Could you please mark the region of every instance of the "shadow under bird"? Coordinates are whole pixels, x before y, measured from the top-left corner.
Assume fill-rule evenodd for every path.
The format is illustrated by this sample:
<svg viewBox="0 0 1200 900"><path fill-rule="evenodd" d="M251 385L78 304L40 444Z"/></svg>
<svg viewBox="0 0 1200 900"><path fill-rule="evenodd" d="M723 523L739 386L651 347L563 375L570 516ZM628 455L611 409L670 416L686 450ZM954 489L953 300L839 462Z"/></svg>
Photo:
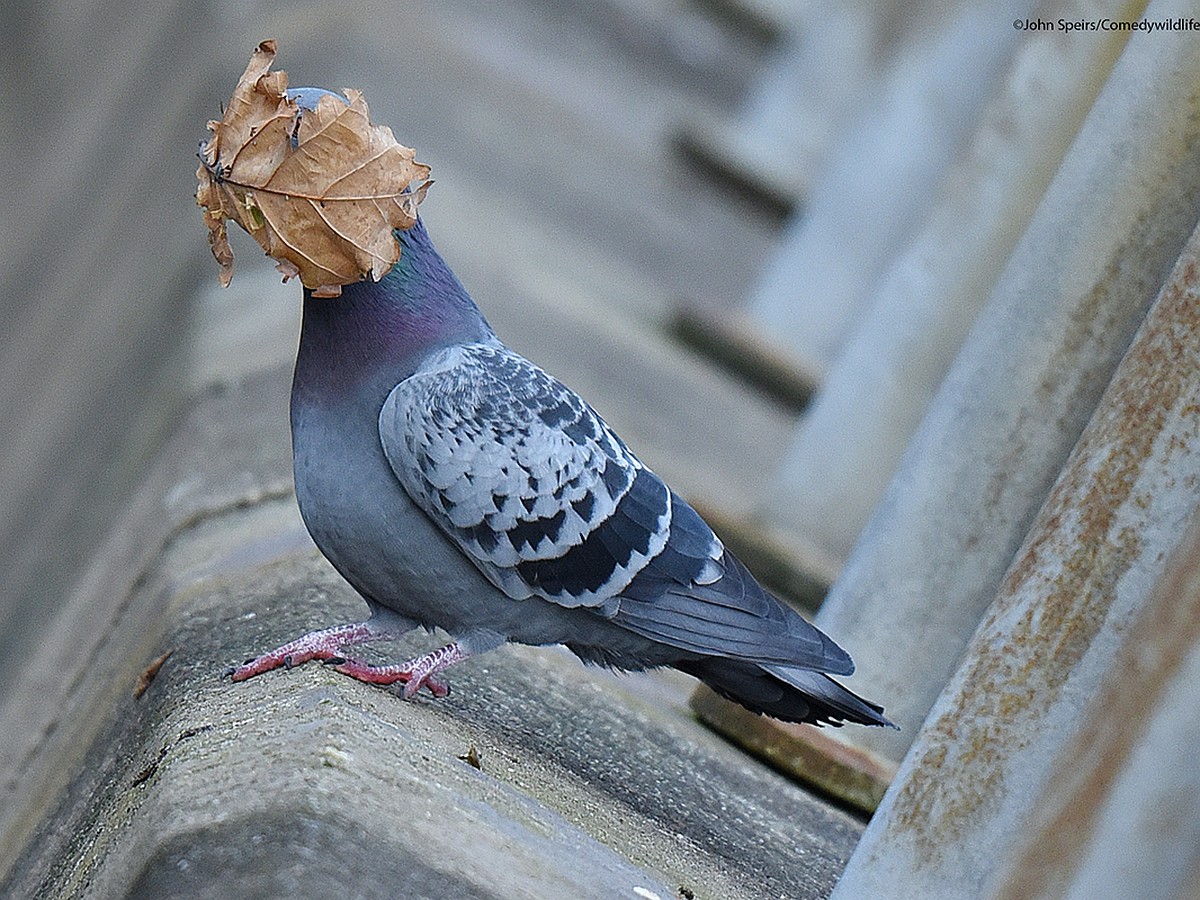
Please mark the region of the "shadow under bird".
<svg viewBox="0 0 1200 900"><path fill-rule="evenodd" d="M438 697L450 690L440 675L448 666L511 641L534 645L563 644L586 662L628 671L673 665L755 712L794 722L890 725L881 709L828 677L853 673L853 660L834 641L764 590L699 515L646 467L579 395L502 343L433 245L421 221L395 233L403 248L399 261L381 281L349 284L338 298L316 298L307 289L291 401L295 488L303 519L318 548L369 604L368 620L314 631L229 671L234 681L317 658L364 682L404 685L405 698L425 687ZM346 647L396 638L417 627L445 629L454 642L403 664L372 666L345 656ZM290 90L302 109L313 109L323 89Z"/></svg>

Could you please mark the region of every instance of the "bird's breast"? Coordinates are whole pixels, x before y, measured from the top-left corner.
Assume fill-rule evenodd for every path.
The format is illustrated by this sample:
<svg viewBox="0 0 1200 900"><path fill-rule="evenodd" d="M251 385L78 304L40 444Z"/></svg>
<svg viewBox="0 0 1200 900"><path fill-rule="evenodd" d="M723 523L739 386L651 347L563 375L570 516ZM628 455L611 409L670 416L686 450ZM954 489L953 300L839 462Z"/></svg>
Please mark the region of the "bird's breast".
<svg viewBox="0 0 1200 900"><path fill-rule="evenodd" d="M454 635L506 623L507 618L519 612L519 604L501 595L413 502L390 469L378 437L377 410L363 409L361 416L294 397L292 413L294 469L296 494L302 517L314 542L346 580L369 601L385 606L429 627L440 627Z"/></svg>

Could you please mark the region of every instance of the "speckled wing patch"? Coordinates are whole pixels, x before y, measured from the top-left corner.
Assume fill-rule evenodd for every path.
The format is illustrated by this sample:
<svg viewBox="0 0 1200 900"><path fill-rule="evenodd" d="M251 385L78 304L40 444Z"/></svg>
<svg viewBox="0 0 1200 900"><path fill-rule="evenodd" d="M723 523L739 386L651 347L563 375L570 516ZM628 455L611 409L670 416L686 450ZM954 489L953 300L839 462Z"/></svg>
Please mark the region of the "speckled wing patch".
<svg viewBox="0 0 1200 900"><path fill-rule="evenodd" d="M578 395L530 362L495 342L447 348L392 390L382 408L379 423L382 445L393 471L410 496L462 549L495 585L512 598L539 596L568 607L588 606L610 615L616 610L616 597L666 545L672 520L672 495L662 481L639 462L605 423Z"/></svg>

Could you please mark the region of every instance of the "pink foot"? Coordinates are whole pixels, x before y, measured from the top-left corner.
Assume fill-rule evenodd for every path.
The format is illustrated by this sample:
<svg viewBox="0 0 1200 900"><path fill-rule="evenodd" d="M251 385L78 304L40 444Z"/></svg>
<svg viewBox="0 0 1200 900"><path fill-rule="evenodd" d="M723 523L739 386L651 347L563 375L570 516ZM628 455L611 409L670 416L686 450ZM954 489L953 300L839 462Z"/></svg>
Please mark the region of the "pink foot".
<svg viewBox="0 0 1200 900"><path fill-rule="evenodd" d="M404 682L403 697L410 700L423 687L427 687L435 697L443 697L449 694L449 686L435 675L441 671L470 656L458 643L453 643L402 664L386 666L371 666L356 660L346 659L339 662L331 661L335 670L368 683L387 685Z"/></svg>
<svg viewBox="0 0 1200 900"><path fill-rule="evenodd" d="M377 640L389 640L400 634L373 627L367 622L336 626L311 632L226 672L234 682L240 682L265 672L281 667L291 668L313 659L331 659L339 656L341 648Z"/></svg>

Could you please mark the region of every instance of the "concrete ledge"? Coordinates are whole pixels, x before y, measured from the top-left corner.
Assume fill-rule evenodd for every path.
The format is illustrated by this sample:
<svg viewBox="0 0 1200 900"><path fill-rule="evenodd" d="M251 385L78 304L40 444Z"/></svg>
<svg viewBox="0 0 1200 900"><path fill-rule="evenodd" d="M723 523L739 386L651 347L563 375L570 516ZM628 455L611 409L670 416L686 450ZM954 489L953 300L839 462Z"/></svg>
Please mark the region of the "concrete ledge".
<svg viewBox="0 0 1200 900"><path fill-rule="evenodd" d="M802 184L796 176L767 155L752 159L735 143L736 131L742 124L710 114L698 114L679 123L672 137L672 145L681 160L708 180L732 193L739 195L781 226L801 208L805 199L807 184Z"/></svg>
<svg viewBox="0 0 1200 900"><path fill-rule="evenodd" d="M439 709L404 703L385 691L364 689L317 666L235 687L219 676L222 664L257 641L272 641L279 629L302 630L328 609L335 616L352 616L358 606L319 559L305 551L259 567L236 554L297 527L289 503L277 502L208 520L174 541L144 587L167 602L160 612L169 626L152 648L173 651L140 700L125 692L116 700L114 718L89 751L80 772L15 869L12 894L22 896L205 896L318 895L337 885L352 896L395 896L397 887L415 885L435 896L629 896L638 884L663 895L664 887L551 812L457 758L482 741ZM479 752L494 766L496 757L486 748Z"/></svg>
<svg viewBox="0 0 1200 900"><path fill-rule="evenodd" d="M673 675L622 677L584 668L564 652L513 647L470 661L452 672L452 696L406 703L387 690L360 685L314 663L235 686L219 676L223 667L317 625L360 618L366 608L308 543L286 487L287 437L276 413L287 378L277 370L201 397L79 591L5 710L0 759L9 773L0 814L0 894L8 896L249 896L280 895L549 897L674 896L683 889L699 897L826 897L862 830L856 819L823 804L701 727L685 710L690 681ZM147 665L171 652L139 698L134 692ZM415 634L399 654L437 639Z"/></svg>
<svg viewBox="0 0 1200 900"><path fill-rule="evenodd" d="M157 559L174 536L210 515L290 494L289 444L284 413L288 379L285 371L277 370L228 386L215 386L203 393L177 425L128 506L114 521L72 594L64 599L52 621L40 629L41 639L6 690L0 710L0 826L0 880L80 766L86 752L132 689L140 670L162 651L155 650L167 625L160 607L163 599L144 590Z"/></svg>

